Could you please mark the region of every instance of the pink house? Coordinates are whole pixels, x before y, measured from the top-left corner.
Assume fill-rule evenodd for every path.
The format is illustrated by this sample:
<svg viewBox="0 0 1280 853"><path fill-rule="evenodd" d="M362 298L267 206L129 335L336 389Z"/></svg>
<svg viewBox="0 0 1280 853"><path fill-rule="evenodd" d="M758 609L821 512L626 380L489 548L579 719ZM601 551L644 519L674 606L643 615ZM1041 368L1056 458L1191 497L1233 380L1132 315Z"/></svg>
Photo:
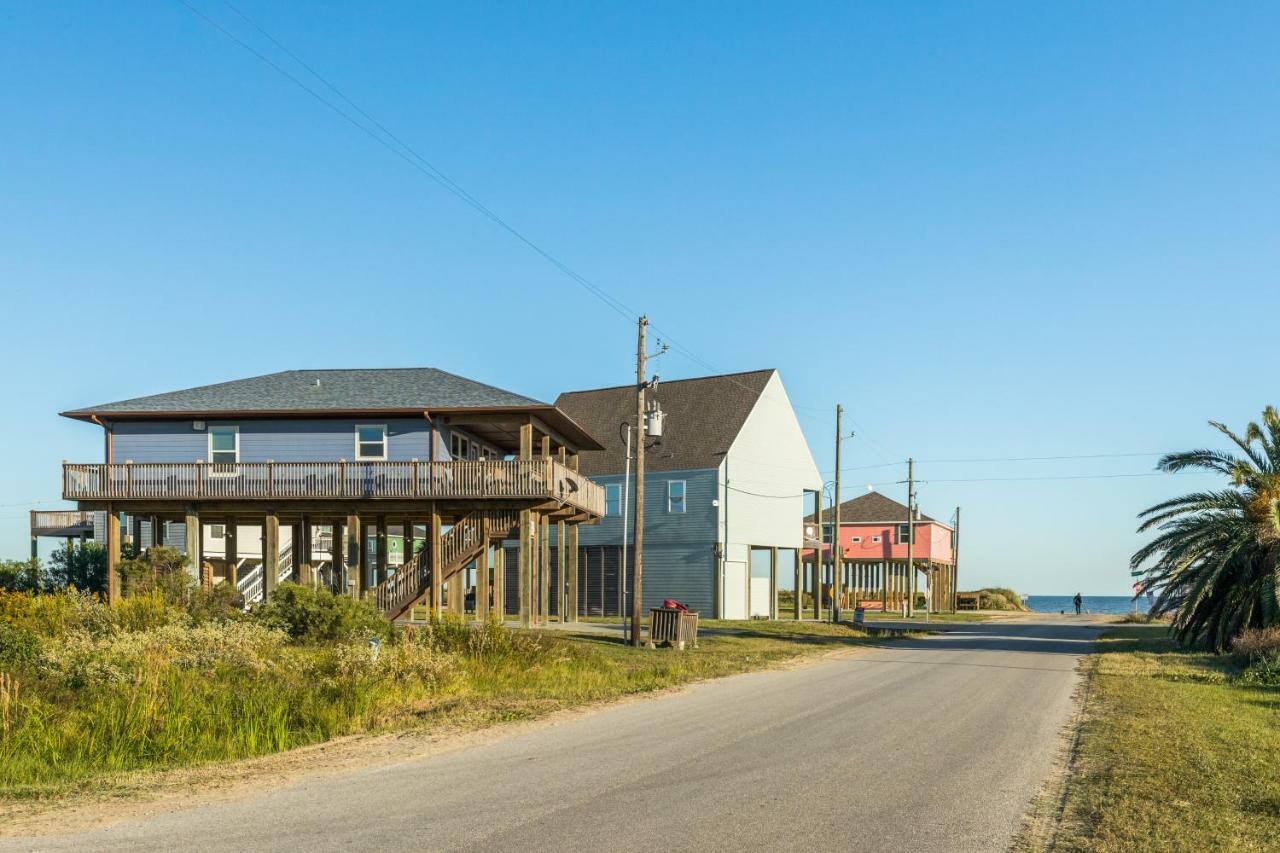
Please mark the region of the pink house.
<svg viewBox="0 0 1280 853"><path fill-rule="evenodd" d="M908 531L913 528L915 537L911 560L917 575L916 590L929 589L931 610L954 610L956 585L955 534L952 526L920 513L909 523L907 506L878 493L872 492L841 503L839 537L843 587L847 590L846 607L861 603L866 606L897 610L905 599L909 588L908 559ZM833 509L823 510L822 524L823 530L822 562L830 572ZM814 559L814 548L804 551L804 559L811 564Z"/></svg>

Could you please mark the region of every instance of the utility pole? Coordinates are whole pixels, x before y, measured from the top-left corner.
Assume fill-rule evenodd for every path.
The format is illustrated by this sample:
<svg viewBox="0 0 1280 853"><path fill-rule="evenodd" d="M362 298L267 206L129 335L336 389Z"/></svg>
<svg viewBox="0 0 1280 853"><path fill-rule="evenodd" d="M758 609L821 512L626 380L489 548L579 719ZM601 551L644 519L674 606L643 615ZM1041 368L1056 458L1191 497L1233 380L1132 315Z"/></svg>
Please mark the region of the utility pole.
<svg viewBox="0 0 1280 853"><path fill-rule="evenodd" d="M645 433L646 345L647 316L642 315L638 321L637 358L636 371L637 394L635 516L632 595L631 644L635 647L641 647L641 631L643 556L645 469Z"/></svg>
<svg viewBox="0 0 1280 853"><path fill-rule="evenodd" d="M838 623L840 619L840 605L842 594L842 549L840 541L840 486L841 446L844 438L842 430L842 405L836 404L836 437L832 548L832 588L833 592L832 609L832 623Z"/></svg>
<svg viewBox="0 0 1280 853"><path fill-rule="evenodd" d="M958 575L958 560L960 536L960 507L957 506L955 514L954 542L953 546L952 563L952 581L950 587L950 594L949 609L955 611L957 605Z"/></svg>
<svg viewBox="0 0 1280 853"><path fill-rule="evenodd" d="M907 508L908 512L907 539L907 563L908 573L907 593L908 597L907 608L907 616L914 616L916 581L914 562L914 534L915 520L913 459L909 458L908 463L908 495Z"/></svg>

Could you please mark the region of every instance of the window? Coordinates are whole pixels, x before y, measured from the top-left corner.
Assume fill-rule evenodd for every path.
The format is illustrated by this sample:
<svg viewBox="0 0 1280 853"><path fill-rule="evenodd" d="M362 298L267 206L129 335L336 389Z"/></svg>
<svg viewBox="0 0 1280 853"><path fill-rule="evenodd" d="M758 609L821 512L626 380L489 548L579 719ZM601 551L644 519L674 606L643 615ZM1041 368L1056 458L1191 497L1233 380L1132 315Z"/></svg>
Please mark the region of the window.
<svg viewBox="0 0 1280 853"><path fill-rule="evenodd" d="M856 544L862 542L862 537L860 536L853 536L851 541Z"/></svg>
<svg viewBox="0 0 1280 853"><path fill-rule="evenodd" d="M876 535L872 537L872 543L879 543L882 541L882 537L878 535Z"/></svg>
<svg viewBox="0 0 1280 853"><path fill-rule="evenodd" d="M225 535L225 526L221 524L212 524L210 527L210 538L215 539L223 539Z"/></svg>
<svg viewBox="0 0 1280 853"><path fill-rule="evenodd" d="M238 438L238 426L213 426L208 429L209 462L218 465L227 465L237 463L239 447Z"/></svg>
<svg viewBox="0 0 1280 853"><path fill-rule="evenodd" d="M897 524L897 544L907 544L911 525L907 523Z"/></svg>
<svg viewBox="0 0 1280 853"><path fill-rule="evenodd" d="M686 482L682 480L673 480L668 482L668 512L675 513L685 513L685 492Z"/></svg>
<svg viewBox="0 0 1280 853"><path fill-rule="evenodd" d="M605 512L605 516L615 516L620 514L621 494L621 484L606 484L605 489L605 495L606 499Z"/></svg>
<svg viewBox="0 0 1280 853"><path fill-rule="evenodd" d="M824 523L823 526L822 540L824 543L828 543L832 542L832 534L833 524L829 523Z"/></svg>
<svg viewBox="0 0 1280 853"><path fill-rule="evenodd" d="M385 460L387 456L387 438L385 425L357 425L355 432L356 437L355 460Z"/></svg>

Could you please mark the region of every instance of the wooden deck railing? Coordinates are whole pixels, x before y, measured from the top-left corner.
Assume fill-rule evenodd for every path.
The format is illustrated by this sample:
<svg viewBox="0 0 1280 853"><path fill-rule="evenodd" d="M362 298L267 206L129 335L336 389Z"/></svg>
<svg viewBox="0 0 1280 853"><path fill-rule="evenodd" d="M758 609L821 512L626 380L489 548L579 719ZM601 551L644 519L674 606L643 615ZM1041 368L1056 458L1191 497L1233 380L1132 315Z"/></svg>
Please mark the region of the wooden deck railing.
<svg viewBox="0 0 1280 853"><path fill-rule="evenodd" d="M85 527L92 528L94 512L90 511L73 510L69 511L61 510L31 510L30 515L30 527L33 532L60 530Z"/></svg>
<svg viewBox="0 0 1280 853"><path fill-rule="evenodd" d="M186 463L63 464L63 497L68 500L148 500L415 499L552 498L597 515L604 515L604 488L553 459L428 462L261 462L218 464L200 462Z"/></svg>

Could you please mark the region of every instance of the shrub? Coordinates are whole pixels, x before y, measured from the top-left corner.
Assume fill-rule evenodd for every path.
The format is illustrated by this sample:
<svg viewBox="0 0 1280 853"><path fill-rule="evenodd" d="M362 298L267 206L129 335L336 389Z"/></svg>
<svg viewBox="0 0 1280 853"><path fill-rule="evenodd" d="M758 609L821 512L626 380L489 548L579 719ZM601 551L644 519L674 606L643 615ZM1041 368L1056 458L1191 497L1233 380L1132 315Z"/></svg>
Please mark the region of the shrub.
<svg viewBox="0 0 1280 853"><path fill-rule="evenodd" d="M244 597L232 583L219 583L206 590L197 588L193 593L186 608L195 625L210 622L223 622L243 619L245 615L244 610Z"/></svg>
<svg viewBox="0 0 1280 853"><path fill-rule="evenodd" d="M983 609L989 610L1012 611L1026 611L1027 609L1019 595L1011 589L1005 588L984 588L975 592L981 593L981 605ZM974 592L960 593L966 595L974 595Z"/></svg>
<svg viewBox="0 0 1280 853"><path fill-rule="evenodd" d="M0 669L24 668L35 664L41 656L41 644L38 636L30 631L5 622L0 622Z"/></svg>
<svg viewBox="0 0 1280 853"><path fill-rule="evenodd" d="M1268 657L1280 658L1280 626L1246 630L1234 639L1232 645L1234 651L1249 661L1254 662Z"/></svg>
<svg viewBox="0 0 1280 853"><path fill-rule="evenodd" d="M110 633L114 625L114 617L110 609L95 595L73 589L67 589L35 596L28 593L0 593L0 620L44 636L57 638L73 630L82 630L94 636Z"/></svg>
<svg viewBox="0 0 1280 853"><path fill-rule="evenodd" d="M189 604L198 586L197 580L187 572L188 558L180 551L174 548L156 546L148 549L146 553L138 557L121 561L119 568L123 597L150 595L157 592L170 605L185 606Z"/></svg>
<svg viewBox="0 0 1280 853"><path fill-rule="evenodd" d="M24 561L0 560L0 590L27 592L39 592L42 586L42 571L39 561L35 559Z"/></svg>
<svg viewBox="0 0 1280 853"><path fill-rule="evenodd" d="M393 628L371 602L333 593L329 590L287 582L280 584L267 603L255 606L251 612L252 618L265 626L283 631L292 639L299 642L345 641L354 638L366 639L371 636L389 637Z"/></svg>
<svg viewBox="0 0 1280 853"><path fill-rule="evenodd" d="M51 556L47 579L49 587L54 588L72 587L84 591L105 594L107 590L107 554L104 546L96 542L84 542L78 548L57 550Z"/></svg>
<svg viewBox="0 0 1280 853"><path fill-rule="evenodd" d="M1149 613L1138 611L1131 611L1119 617L1116 621L1119 624L1149 624L1154 621L1154 617Z"/></svg>
<svg viewBox="0 0 1280 853"><path fill-rule="evenodd" d="M190 621L186 611L170 604L165 594L159 589L154 589L149 592L124 598L110 611L115 626L124 631L131 632L143 631L175 624L184 624Z"/></svg>

